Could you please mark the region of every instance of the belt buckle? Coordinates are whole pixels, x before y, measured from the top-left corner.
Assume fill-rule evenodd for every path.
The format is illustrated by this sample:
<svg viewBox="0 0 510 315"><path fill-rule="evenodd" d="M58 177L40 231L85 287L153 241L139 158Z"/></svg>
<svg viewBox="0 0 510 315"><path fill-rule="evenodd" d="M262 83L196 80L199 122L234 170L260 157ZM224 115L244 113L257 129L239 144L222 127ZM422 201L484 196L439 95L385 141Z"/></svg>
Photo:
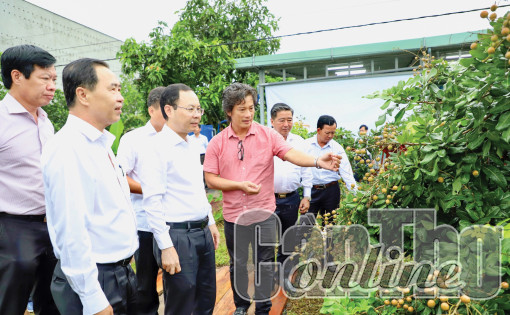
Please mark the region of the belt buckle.
<svg viewBox="0 0 510 315"><path fill-rule="evenodd" d="M317 184L317 189L322 190L326 188L326 184L319 184L318 186Z"/></svg>
<svg viewBox="0 0 510 315"><path fill-rule="evenodd" d="M277 197L281 199L286 198L287 194L285 193L278 193L277 195L279 196Z"/></svg>

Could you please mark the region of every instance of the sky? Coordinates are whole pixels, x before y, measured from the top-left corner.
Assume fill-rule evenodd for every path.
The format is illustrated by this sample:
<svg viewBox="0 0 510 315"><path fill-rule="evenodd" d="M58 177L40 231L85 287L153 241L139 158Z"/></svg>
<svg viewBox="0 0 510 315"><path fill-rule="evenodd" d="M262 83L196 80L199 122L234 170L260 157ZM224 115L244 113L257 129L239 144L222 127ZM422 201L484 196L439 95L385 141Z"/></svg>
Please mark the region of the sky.
<svg viewBox="0 0 510 315"><path fill-rule="evenodd" d="M432 15L489 7L494 1L482 0L318 0L309 1L288 0L267 0L266 5L275 16L280 18L279 29L274 35L285 35L378 22ZM186 0L149 0L137 1L135 6L124 0L90 0L86 1L54 0L29 0L29 2L84 25L121 40L133 38L139 42L146 41L151 30L157 26L158 20L173 25L178 19L177 11L185 6ZM406 39L473 31L487 29L489 25L488 21L479 17L480 10L472 13L468 13L381 25L295 36L282 39L279 53L292 52ZM510 5L510 0L495 1L499 5ZM510 8L500 8L497 13L502 14Z"/></svg>

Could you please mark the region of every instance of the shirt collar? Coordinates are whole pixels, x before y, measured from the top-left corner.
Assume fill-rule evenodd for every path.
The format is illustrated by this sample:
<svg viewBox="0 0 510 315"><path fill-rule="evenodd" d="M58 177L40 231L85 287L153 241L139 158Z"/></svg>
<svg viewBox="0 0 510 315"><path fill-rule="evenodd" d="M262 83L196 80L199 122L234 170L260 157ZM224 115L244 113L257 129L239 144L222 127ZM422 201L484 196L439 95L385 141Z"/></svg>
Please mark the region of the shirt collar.
<svg viewBox="0 0 510 315"><path fill-rule="evenodd" d="M252 121L252 123L246 135L247 136L252 134L255 135L259 132L258 131L260 124L254 121ZM227 138L234 137L238 138L238 137L235 133L232 128L232 124L231 124L226 128L227 134Z"/></svg>
<svg viewBox="0 0 510 315"><path fill-rule="evenodd" d="M313 142L311 142L317 146L317 147L321 148L321 146L318 143L317 135L316 134L313 138ZM328 146L330 146L330 144L331 140L329 141L328 142L323 148L322 146L323 149L324 148Z"/></svg>
<svg viewBox="0 0 510 315"><path fill-rule="evenodd" d="M23 106L20 102L13 97L10 93L7 93L4 98L3 100L5 101L6 107L9 114L15 114L26 113L30 114ZM47 118L47 113L40 107L38 107L37 110L38 118Z"/></svg>
<svg viewBox="0 0 510 315"><path fill-rule="evenodd" d="M152 135L157 133L157 132L151 123L150 120L144 125L146 126L144 126L147 131L148 135ZM166 127L166 124L165 125Z"/></svg>
<svg viewBox="0 0 510 315"><path fill-rule="evenodd" d="M187 143L188 142L181 137L167 125L165 124L162 129L161 133L166 137L167 137L170 145L173 146L177 145L181 143Z"/></svg>
<svg viewBox="0 0 510 315"><path fill-rule="evenodd" d="M87 137L90 141L94 142L99 140L103 143L105 147L111 147L116 138L115 136L105 129L103 132L100 131L89 123L82 119L72 114L69 114L67 120L66 125L70 125L77 130Z"/></svg>

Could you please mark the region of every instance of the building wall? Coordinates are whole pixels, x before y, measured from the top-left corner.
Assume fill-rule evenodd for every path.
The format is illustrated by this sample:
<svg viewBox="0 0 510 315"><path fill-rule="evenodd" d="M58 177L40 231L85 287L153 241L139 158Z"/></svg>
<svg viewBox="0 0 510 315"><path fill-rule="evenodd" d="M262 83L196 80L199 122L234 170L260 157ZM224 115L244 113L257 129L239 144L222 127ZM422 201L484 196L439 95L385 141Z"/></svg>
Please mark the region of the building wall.
<svg viewBox="0 0 510 315"><path fill-rule="evenodd" d="M117 39L92 29L22 0L0 0L0 52L15 45L26 44L32 44L47 50L57 59L56 67L58 75L57 87L62 88L61 74L65 65L74 60L85 57L93 58L104 60L109 64L112 71L118 75L121 75L121 66L119 61L115 59L118 51L123 42Z"/></svg>

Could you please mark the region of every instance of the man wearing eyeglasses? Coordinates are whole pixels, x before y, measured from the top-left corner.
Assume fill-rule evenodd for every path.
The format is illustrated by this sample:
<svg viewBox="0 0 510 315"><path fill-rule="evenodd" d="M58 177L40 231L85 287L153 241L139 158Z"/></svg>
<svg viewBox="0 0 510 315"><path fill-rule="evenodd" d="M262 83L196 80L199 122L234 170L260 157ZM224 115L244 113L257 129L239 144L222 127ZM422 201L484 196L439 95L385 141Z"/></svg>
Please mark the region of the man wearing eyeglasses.
<svg viewBox="0 0 510 315"><path fill-rule="evenodd" d="M197 127L204 112L195 93L185 84L172 84L165 88L160 99L161 110L166 122L161 131L152 138L147 148L141 155L141 164L140 178L143 194L143 206L146 211L148 223L153 234L158 248L155 252L158 262L164 271L163 276L165 291L165 314L213 314L216 292L215 251L219 242L219 236L203 184L203 174L199 156L194 148L187 141L187 134Z"/></svg>
<svg viewBox="0 0 510 315"><path fill-rule="evenodd" d="M275 199L274 190L274 156L300 166L325 168L338 171L339 157L333 154L326 154L319 158L315 158L292 148L277 131L253 122L257 97L255 89L247 84L235 83L226 88L223 93L222 105L229 121L230 125L212 139L207 149L204 165L205 177L208 187L223 191L223 214L225 221L225 236L230 259L230 277L232 285L236 310L234 314L238 315L245 314L250 305L250 297L247 293L247 273L248 245L252 244L256 255L257 265L255 269L255 276L262 283L255 288L256 314L268 314L272 305L270 299L273 275L274 247L277 229L274 224ZM263 239L264 245L257 243L256 232ZM234 245L235 235L248 236L241 242L238 237ZM260 228L261 232L256 231Z"/></svg>

